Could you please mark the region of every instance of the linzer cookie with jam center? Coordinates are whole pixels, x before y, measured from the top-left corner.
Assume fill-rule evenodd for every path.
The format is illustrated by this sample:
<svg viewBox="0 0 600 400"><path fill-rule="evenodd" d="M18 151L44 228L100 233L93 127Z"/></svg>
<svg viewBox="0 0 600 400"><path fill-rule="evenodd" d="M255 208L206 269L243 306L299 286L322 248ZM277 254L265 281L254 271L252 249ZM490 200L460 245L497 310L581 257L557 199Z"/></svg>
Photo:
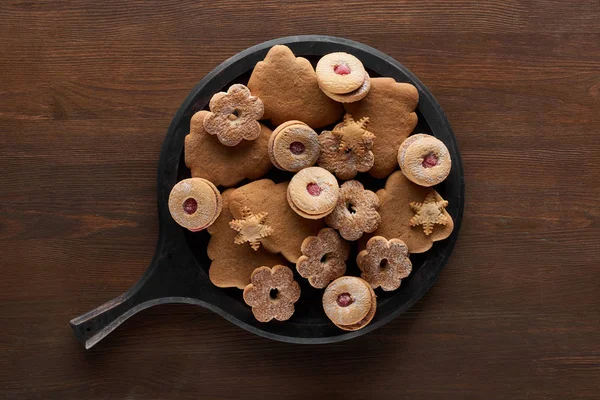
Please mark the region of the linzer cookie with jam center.
<svg viewBox="0 0 600 400"><path fill-rule="evenodd" d="M429 187L441 183L447 177L450 172L451 166L451 158L448 150L442 141L430 135L422 134L415 134L406 139L399 148L398 153L398 162L403 173L409 180L421 186Z"/></svg>
<svg viewBox="0 0 600 400"><path fill-rule="evenodd" d="M199 231L205 229L209 226L216 220L220 213L222 208L222 199L218 190L211 182L201 178L190 178L178 182L173 188L170 193L168 205L171 215L176 222L183 227L193 232Z"/></svg>

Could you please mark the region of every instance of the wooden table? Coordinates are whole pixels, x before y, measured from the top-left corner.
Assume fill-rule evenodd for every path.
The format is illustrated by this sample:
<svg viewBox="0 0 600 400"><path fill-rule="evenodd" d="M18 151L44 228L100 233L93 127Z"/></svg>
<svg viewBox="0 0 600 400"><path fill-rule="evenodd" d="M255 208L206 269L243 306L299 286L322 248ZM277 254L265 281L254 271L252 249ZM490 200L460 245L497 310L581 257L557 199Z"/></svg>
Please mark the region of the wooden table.
<svg viewBox="0 0 600 400"><path fill-rule="evenodd" d="M260 398L529 399L599 399L600 393L600 3L596 1L404 2L391 1L290 2L196 1L112 2L4 0L0 6L0 169L0 394L7 398L116 399L256 397ZM342 36L372 45L402 62L429 87L447 113L462 149L467 184L466 207L461 236L448 265L431 291L411 310L383 328L353 341L326 346L303 346L278 343L251 335L204 309L191 306L161 306L135 316L89 352L84 351L69 329L68 320L122 293L143 273L152 255L157 235L155 176L160 147L171 118L190 89L215 66L241 49L274 37L313 33Z"/></svg>

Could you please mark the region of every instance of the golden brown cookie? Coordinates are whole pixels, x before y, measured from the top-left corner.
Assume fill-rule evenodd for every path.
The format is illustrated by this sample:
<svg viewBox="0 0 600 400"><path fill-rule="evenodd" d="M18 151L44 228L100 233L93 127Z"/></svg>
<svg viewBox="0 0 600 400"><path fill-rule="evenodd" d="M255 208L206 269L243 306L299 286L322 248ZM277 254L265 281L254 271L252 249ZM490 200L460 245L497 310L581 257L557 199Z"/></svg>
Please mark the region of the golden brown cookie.
<svg viewBox="0 0 600 400"><path fill-rule="evenodd" d="M279 169L293 172L297 172L304 168L310 167L315 164L320 154L320 145L317 134L314 130L304 123L300 121L287 121L276 128L273 132L269 140L268 148L269 156L273 164Z"/></svg>
<svg viewBox="0 0 600 400"><path fill-rule="evenodd" d="M211 236L207 248L208 257L212 260L209 271L210 280L217 287L236 287L243 290L250 282L250 276L255 269L264 265L271 265L284 264L288 261L280 255L271 253L262 248L255 251L249 245L238 245L234 243L237 232L231 229L229 224L234 218L229 209L229 198L235 189L229 189L222 193L223 209L216 221L207 229Z"/></svg>
<svg viewBox="0 0 600 400"><path fill-rule="evenodd" d="M343 238L350 241L358 240L365 232L369 233L375 231L379 225L381 218L377 211L380 202L378 197L374 192L364 189L364 186L357 180L348 181L341 185L340 192L336 206L332 212L325 219L327 225L338 230Z"/></svg>
<svg viewBox="0 0 600 400"><path fill-rule="evenodd" d="M334 94L347 94L360 88L364 82L366 72L361 61L353 55L342 52L337 52L324 55L318 62L315 69L318 83L322 90Z"/></svg>
<svg viewBox="0 0 600 400"><path fill-rule="evenodd" d="M190 178L178 182L173 188L170 193L168 205L171 215L176 222L183 227L193 232L199 231L205 229L215 221L221 212L222 206L222 199L220 194L216 187L211 182L201 178Z"/></svg>
<svg viewBox="0 0 600 400"><path fill-rule="evenodd" d="M332 322L341 329L351 331L360 329L367 325L372 319L375 314L376 308L376 296L371 286L365 281L360 278L349 276L344 276L333 281L325 290L322 301L325 313Z"/></svg>
<svg viewBox="0 0 600 400"><path fill-rule="evenodd" d="M216 135L219 141L226 146L235 146L243 140L254 140L259 137L261 130L258 120L262 118L264 110L262 101L257 96L252 96L249 89L245 86L241 84L234 84L229 88L227 92L219 92L212 97L209 104L210 113L206 115L204 122L204 127L207 132L212 135Z"/></svg>
<svg viewBox="0 0 600 400"><path fill-rule="evenodd" d="M397 83L393 78L371 78L371 87L366 97L356 102L344 104L345 109L356 118L370 117L369 129L375 136L373 143L374 165L369 171L370 175L379 178L384 178L391 174L397 166L397 151L400 145L409 135L417 124L417 117L414 111L418 102L418 91L413 85L405 83Z"/></svg>
<svg viewBox="0 0 600 400"><path fill-rule="evenodd" d="M433 232L435 225L448 225L450 219L445 212L448 202L442 199L434 190L428 193L423 202L411 202L410 205L415 214L408 223L413 227L421 225L426 236L429 235Z"/></svg>
<svg viewBox="0 0 600 400"><path fill-rule="evenodd" d="M343 106L326 96L319 87L314 69L307 59L295 56L287 46L277 45L270 49L265 59L256 65L247 84L253 95L258 96L264 103L264 119L269 119L275 126L291 120L299 120L314 128L319 128L333 123L339 119L343 112Z"/></svg>
<svg viewBox="0 0 600 400"><path fill-rule="evenodd" d="M233 242L238 245L248 243L253 250L257 251L260 246L261 240L269 236L273 233L273 228L266 224L267 212L254 213L247 207L242 207L242 219L235 219L229 222L229 226L238 233Z"/></svg>
<svg viewBox="0 0 600 400"><path fill-rule="evenodd" d="M332 281L344 275L346 268L346 261L349 255L350 249L349 243L343 240L335 230L330 228L324 228L319 232L317 236L310 236L303 241L301 249L303 255L297 261L297 270L301 276L308 279L312 287L319 288L324 288Z"/></svg>
<svg viewBox="0 0 600 400"><path fill-rule="evenodd" d="M431 234L426 235L422 225L411 226L411 220L416 216L410 203L423 203L429 193L433 193L437 201L443 201L440 195L432 189L419 186L409 181L400 171L396 171L388 178L384 189L379 190L377 194L380 199L380 206L378 211L382 219L378 229L371 235L400 239L406 244L410 253L422 253L430 249L433 242L445 239L450 235L454 227L452 219L445 209L441 213L445 219L446 225L436 225ZM366 238L361 240L361 248L365 248Z"/></svg>
<svg viewBox="0 0 600 400"><path fill-rule="evenodd" d="M323 92L329 97L338 102L344 103L348 103L357 101L363 99L367 95L370 88L370 77L366 71L365 73L365 77L362 85L357 89L348 93L344 94L339 94L331 93L327 91L322 88Z"/></svg>
<svg viewBox="0 0 600 400"><path fill-rule="evenodd" d="M295 174L288 186L287 198L290 207L301 216L308 219L320 219L331 213L337 203L339 192L339 187L336 178L328 171L319 167L310 167L302 170Z"/></svg>
<svg viewBox="0 0 600 400"><path fill-rule="evenodd" d="M408 179L421 186L429 187L441 183L447 177L450 172L451 166L451 157L447 148L442 141L430 135L422 134L415 134L406 139L399 148L398 153L398 160L401 170Z"/></svg>
<svg viewBox="0 0 600 400"><path fill-rule="evenodd" d="M290 262L295 263L302 254L300 249L305 237L316 235L324 225L324 221L314 220L307 220L300 216L289 207L287 199L287 182L276 184L272 181L267 179L262 179L240 187L233 192L230 197L229 208L236 220L242 218L244 207L261 212L268 212L265 223L273 229L273 233L261 239L262 248L274 253L280 253Z"/></svg>
<svg viewBox="0 0 600 400"><path fill-rule="evenodd" d="M251 276L251 283L244 289L243 296L245 303L252 307L253 316L260 322L268 322L273 319L280 321L289 320L295 311L294 304L300 298L301 290L299 285L294 279L292 270L286 266L281 265L277 265L272 268L264 266L256 269Z"/></svg>
<svg viewBox="0 0 600 400"><path fill-rule="evenodd" d="M384 291L391 291L399 288L402 280L408 276L412 269L412 264L408 256L408 249L404 242L398 239L392 239L388 241L385 237L375 236L367 241L366 249L361 251L357 257L357 263L359 268L362 272L361 277L375 288L381 287Z"/></svg>
<svg viewBox="0 0 600 400"><path fill-rule="evenodd" d="M267 145L272 132L269 128L261 124L261 134L256 140L250 141L244 140L234 147L230 147L222 145L216 136L210 135L204 130L204 119L210 113L207 111L199 111L192 116L190 123L190 133L185 138L185 163L190 170L192 177L204 178L219 186L231 187L246 178L253 180L261 178L273 167L269 157Z"/></svg>

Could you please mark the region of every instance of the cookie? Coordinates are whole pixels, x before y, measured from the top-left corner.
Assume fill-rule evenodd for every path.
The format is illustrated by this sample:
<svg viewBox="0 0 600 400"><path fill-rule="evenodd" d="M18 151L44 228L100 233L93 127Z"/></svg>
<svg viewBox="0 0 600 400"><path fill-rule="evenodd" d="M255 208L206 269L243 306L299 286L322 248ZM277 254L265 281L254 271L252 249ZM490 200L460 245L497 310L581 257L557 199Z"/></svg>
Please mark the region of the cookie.
<svg viewBox="0 0 600 400"><path fill-rule="evenodd" d="M386 291L392 291L399 288L402 280L408 276L412 269L412 264L408 256L408 249L404 242L398 239L387 240L385 237L377 236L370 238L366 245L366 249L361 251L357 257L357 265L362 272L361 277L366 281L374 288L380 287Z"/></svg>
<svg viewBox="0 0 600 400"><path fill-rule="evenodd" d="M441 213L445 218L446 225L436 225L431 234L426 234L422 225L411 226L411 219L415 225L418 221L412 219L416 216L413 208L416 204L424 202L428 194L433 193L436 201L443 201L440 195L432 189L419 186L409 181L400 171L395 171L387 180L384 189L379 190L377 194L380 199L380 206L378 211L381 217L381 222L377 230L376 229L372 236L382 236L388 238L396 238L401 240L407 245L409 253L422 253L430 249L433 242L445 239L450 235L454 227L452 219L445 209ZM365 236L361 240L361 248L364 248Z"/></svg>
<svg viewBox="0 0 600 400"><path fill-rule="evenodd" d="M230 195L229 208L235 219L243 218L243 211L245 207L257 212L264 212L268 214L264 222L274 230L270 235L261 239L261 246L273 253L280 253L290 262L295 263L301 255L301 245L306 237L316 235L324 225L324 221L304 219L288 206L287 195L288 182L276 184L272 181L267 179L262 179L240 187Z"/></svg>
<svg viewBox="0 0 600 400"><path fill-rule="evenodd" d="M229 209L229 198L235 189L229 189L222 193L223 209L216 221L207 229L211 236L207 248L208 257L212 260L209 271L209 278L215 286L224 288L229 287L236 287L243 290L250 282L250 276L255 269L264 265L286 264L287 260L279 254L270 253L261 247L256 251L247 245L238 245L234 243L237 232L231 229L229 224L234 218Z"/></svg>
<svg viewBox="0 0 600 400"><path fill-rule="evenodd" d="M219 92L212 97L209 104L210 112L204 119L204 127L207 133L217 136L218 140L223 144L227 146L235 146L243 140L254 140L259 137L261 130L258 120L262 118L264 110L263 102L257 96L252 96L249 89L245 86L241 84L234 84L229 88L227 92Z"/></svg>
<svg viewBox="0 0 600 400"><path fill-rule="evenodd" d="M266 224L267 212L254 213L247 207L242 207L242 219L235 219L229 222L229 227L238 232L233 242L238 245L248 243L253 250L257 251L260 246L261 240L269 236L273 233L273 228Z"/></svg>
<svg viewBox="0 0 600 400"><path fill-rule="evenodd" d="M383 178L388 176L397 168L397 151L400 145L410 134L417 124L417 116L414 111L418 102L418 91L413 85L405 83L398 83L392 78L370 78L371 87L366 97L359 101L344 104L345 110L356 118L370 117L369 129L375 136L372 149L374 156L374 166L369 170L369 174L377 178Z"/></svg>
<svg viewBox="0 0 600 400"><path fill-rule="evenodd" d="M268 146L268 151L271 162L279 169L292 172L296 172L315 164L320 154L320 146L317 133L307 125L300 121L288 121L277 127L273 132L270 138Z"/></svg>
<svg viewBox="0 0 600 400"><path fill-rule="evenodd" d="M333 281L325 290L322 301L324 310L327 316L335 325L341 329L351 331L357 330L362 328L371 322L375 314L377 305L375 293L370 285L365 281L360 278L348 276L344 276Z"/></svg>
<svg viewBox="0 0 600 400"><path fill-rule="evenodd" d="M264 119L268 119L275 125L279 125L287 121L294 120L302 121L314 129L319 128L333 123L339 119L344 111L342 105L327 97L319 87L314 69L307 59L295 56L287 46L277 45L270 49L265 59L256 65L248 82L248 87L254 96L258 96L264 103Z"/></svg>
<svg viewBox="0 0 600 400"><path fill-rule="evenodd" d="M348 93L344 94L339 94L331 93L327 91L322 88L323 92L329 97L337 102L346 103L354 102L363 99L368 93L370 89L370 77L366 71L365 73L365 77L362 85L357 89Z"/></svg>
<svg viewBox="0 0 600 400"><path fill-rule="evenodd" d="M190 178L178 182L173 188L170 193L168 204L171 215L176 222L181 226L193 232L199 231L205 229L215 221L221 212L222 206L222 201L221 196L218 190L211 182L201 178Z"/></svg>
<svg viewBox="0 0 600 400"><path fill-rule="evenodd" d="M450 218L445 213L445 209L449 203L445 200L441 199L437 193L433 191L428 193L423 202L411 202L410 206L415 214L409 222L411 227L422 226L424 234L428 235L432 234L435 225L448 225Z"/></svg>
<svg viewBox="0 0 600 400"><path fill-rule="evenodd" d="M210 113L207 111L199 111L192 116L190 123L190 132L185 138L185 164L191 171L191 176L206 179L218 186L232 187L246 178L252 180L258 179L265 175L273 166L269 158L267 145L272 132L268 127L260 124L261 133L257 139L252 141L244 140L234 147L225 146L219 142L217 136L209 135L204 128L204 118Z"/></svg>
<svg viewBox="0 0 600 400"><path fill-rule="evenodd" d="M356 122L350 114L345 114L343 122L336 125L332 131L323 131L319 136L319 141L321 145L321 154L317 162L320 167L324 168L333 173L340 179L351 179L355 177L358 172L365 172L370 170L374 164L374 155L371 150L373 145L374 135L366 129L370 119L366 116Z"/></svg>
<svg viewBox="0 0 600 400"><path fill-rule="evenodd" d="M319 232L317 236L310 236L303 241L301 248L302 256L298 259L296 267L298 272L302 277L307 278L311 286L318 288L324 288L332 281L344 275L346 270L346 261L349 257L350 249L349 243L340 238L339 234L334 229L328 228L324 228Z"/></svg>
<svg viewBox="0 0 600 400"><path fill-rule="evenodd" d="M339 187L336 179L331 173L324 169L319 167L310 167L302 170L295 174L288 186L287 197L289 205L293 210L301 216L308 219L320 219L331 213L337 203L339 192Z"/></svg>
<svg viewBox="0 0 600 400"><path fill-rule="evenodd" d="M428 187L441 183L447 177L450 172L451 166L451 159L449 151L443 142L433 136L424 134L417 134L409 137L402 143L398 151L398 163L402 171L407 178L418 185Z"/></svg>
<svg viewBox="0 0 600 400"><path fill-rule="evenodd" d="M335 94L347 94L360 88L364 82L366 72L361 61L353 55L342 52L337 52L324 55L318 62L315 69L318 83L323 91Z"/></svg>
<svg viewBox="0 0 600 400"><path fill-rule="evenodd" d="M352 241L359 239L365 232L369 233L375 231L382 219L377 211L379 207L379 198L374 192L364 189L364 186L356 180L346 182L340 186L340 192L336 206L334 209L325 219L327 225L333 228L338 229L342 237L347 240Z"/></svg>
<svg viewBox="0 0 600 400"><path fill-rule="evenodd" d="M256 269L251 276L251 283L244 289L243 296L245 303L252 307L252 312L255 318L260 322L268 322L273 319L280 321L289 320L295 311L294 304L300 297L301 290L299 285L294 279L291 269L286 266L281 265L277 265L272 268L264 266Z"/></svg>

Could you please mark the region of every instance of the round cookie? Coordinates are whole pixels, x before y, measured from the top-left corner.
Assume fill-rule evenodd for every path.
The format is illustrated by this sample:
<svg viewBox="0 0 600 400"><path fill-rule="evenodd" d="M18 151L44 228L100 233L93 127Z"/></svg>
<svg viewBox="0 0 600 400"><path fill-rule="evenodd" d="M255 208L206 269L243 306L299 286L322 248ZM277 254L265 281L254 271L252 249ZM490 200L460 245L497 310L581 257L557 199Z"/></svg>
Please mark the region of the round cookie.
<svg viewBox="0 0 600 400"><path fill-rule="evenodd" d="M181 226L193 232L199 231L205 229L215 221L221 212L222 206L222 201L221 196L218 190L210 181L200 178L191 178L180 181L176 184L170 192L169 201L169 210L174 220Z"/></svg>
<svg viewBox="0 0 600 400"><path fill-rule="evenodd" d="M290 206L296 213L305 218L310 219L320 219L331 213L336 206L339 194L339 186L335 177L328 171L319 167L309 167L298 172L291 180L288 186L287 193L287 199Z"/></svg>
<svg viewBox="0 0 600 400"><path fill-rule="evenodd" d="M357 89L348 93L344 94L338 94L332 93L322 89L325 94L332 99L338 102L343 103L349 103L358 101L364 98L368 94L370 87L370 77L366 71L365 73L365 77L362 85Z"/></svg>
<svg viewBox="0 0 600 400"><path fill-rule="evenodd" d="M363 85L365 78L365 71L361 61L351 54L340 52L326 54L319 61L315 69L319 86L326 92L337 94L344 94L349 93L359 88Z"/></svg>
<svg viewBox="0 0 600 400"><path fill-rule="evenodd" d="M322 301L324 310L328 318L338 327L345 330L357 330L367 325L372 319L375 313L376 307L376 298L372 288L368 283L360 278L349 276L344 276L333 281L325 290Z"/></svg>
<svg viewBox="0 0 600 400"><path fill-rule="evenodd" d="M288 121L277 127L273 132L269 140L268 150L271 161L278 169L292 172L296 172L315 164L320 154L320 145L317 133L307 125L300 121Z"/></svg>
<svg viewBox="0 0 600 400"><path fill-rule="evenodd" d="M421 186L428 187L436 185L445 180L449 173L451 168L451 158L448 150L442 141L430 135L422 134L417 134L409 137L402 143L398 151L398 160L402 173L411 181Z"/></svg>

